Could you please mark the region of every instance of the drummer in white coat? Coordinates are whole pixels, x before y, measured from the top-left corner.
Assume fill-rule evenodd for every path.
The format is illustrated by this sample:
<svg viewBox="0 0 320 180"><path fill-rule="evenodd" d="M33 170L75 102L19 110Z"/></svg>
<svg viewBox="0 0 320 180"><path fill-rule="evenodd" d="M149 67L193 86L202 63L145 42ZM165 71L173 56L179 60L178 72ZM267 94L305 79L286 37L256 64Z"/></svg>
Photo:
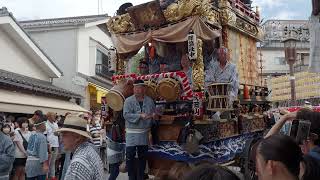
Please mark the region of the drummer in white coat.
<svg viewBox="0 0 320 180"><path fill-rule="evenodd" d="M227 55L228 53L228 49L224 47L222 47L218 49L218 56L217 61L213 60L210 63L210 67L207 69L205 79L205 84L207 88L209 84L216 83L230 83L229 98L229 104L232 105L232 102L237 98L239 87L239 82L237 69L236 65L231 63L229 59L228 61ZM221 113L217 111L213 117L215 119L219 119ZM226 113L228 119L230 115L228 112L227 115Z"/></svg>
<svg viewBox="0 0 320 180"><path fill-rule="evenodd" d="M211 60L210 65L210 66L206 72L205 81L206 87L211 84L214 83L230 83L231 87L230 92L230 99L233 100L237 97L239 88L239 82L237 69L236 65L230 62L227 58L228 49L224 47L222 47L218 49L218 61Z"/></svg>

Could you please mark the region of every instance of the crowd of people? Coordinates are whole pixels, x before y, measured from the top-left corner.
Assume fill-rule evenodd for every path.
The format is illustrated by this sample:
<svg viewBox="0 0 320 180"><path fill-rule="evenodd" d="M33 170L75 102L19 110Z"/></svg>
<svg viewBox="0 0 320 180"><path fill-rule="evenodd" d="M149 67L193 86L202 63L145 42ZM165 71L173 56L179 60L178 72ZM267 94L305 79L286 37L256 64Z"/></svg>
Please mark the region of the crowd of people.
<svg viewBox="0 0 320 180"><path fill-rule="evenodd" d="M37 180L76 179L80 179L76 177L81 175L81 179L104 179L105 174L103 168L106 168L101 159L105 159L102 146L103 140L103 132L100 123L100 118L94 116L100 112L93 113L75 114L68 113L63 116L59 116L53 112L49 112L45 114L40 110L36 110L31 118L27 118L27 116L18 116L15 120L14 116L2 114L1 118L0 147L0 179L5 180L9 179L16 180ZM83 168L82 161L88 159L88 162L84 163L89 173L85 176L85 169L81 169L80 174L74 174L70 167L76 169ZM84 150L89 156L81 156ZM96 178L98 174L101 178Z"/></svg>

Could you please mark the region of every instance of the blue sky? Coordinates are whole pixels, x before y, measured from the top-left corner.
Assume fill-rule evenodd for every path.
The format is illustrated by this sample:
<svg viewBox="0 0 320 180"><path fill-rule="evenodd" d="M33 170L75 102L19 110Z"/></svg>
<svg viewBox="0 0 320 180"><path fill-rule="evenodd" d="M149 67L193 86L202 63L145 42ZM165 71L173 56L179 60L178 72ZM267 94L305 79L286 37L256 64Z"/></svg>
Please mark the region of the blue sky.
<svg viewBox="0 0 320 180"><path fill-rule="evenodd" d="M21 20L34 19L44 18L65 17L72 16L89 15L101 13L108 13L109 15L113 15L120 5L126 2L131 2L135 5L150 1L150 0L0 0L0 7L6 6L14 15L17 19ZM264 20L271 19L308 19L311 12L311 0L253 0L254 4L259 6L262 17Z"/></svg>
<svg viewBox="0 0 320 180"><path fill-rule="evenodd" d="M254 0L252 4L257 5L260 7L261 14L262 16L265 20L270 19L300 19L298 20L308 19L311 13L311 7L312 9L311 0Z"/></svg>

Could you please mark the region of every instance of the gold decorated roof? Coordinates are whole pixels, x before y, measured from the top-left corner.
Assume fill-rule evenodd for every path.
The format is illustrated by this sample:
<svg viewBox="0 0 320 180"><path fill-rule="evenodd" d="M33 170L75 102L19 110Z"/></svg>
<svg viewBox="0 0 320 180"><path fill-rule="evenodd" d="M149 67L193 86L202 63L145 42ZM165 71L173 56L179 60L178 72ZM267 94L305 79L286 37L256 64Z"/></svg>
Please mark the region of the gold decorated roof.
<svg viewBox="0 0 320 180"><path fill-rule="evenodd" d="M258 9L255 11L248 7L239 0L220 0L216 2L211 0L175 0L171 4L164 6L158 1L153 1L127 8L127 13L112 17L107 24L109 31L114 34L129 33L142 31L146 31L150 29L158 29L162 27L182 21L191 16L199 16L204 19L207 24L214 28L222 29L220 28L225 25L244 33L256 39L260 40L262 35L262 31L259 24L260 19ZM166 0L164 1L172 2L172 0Z"/></svg>

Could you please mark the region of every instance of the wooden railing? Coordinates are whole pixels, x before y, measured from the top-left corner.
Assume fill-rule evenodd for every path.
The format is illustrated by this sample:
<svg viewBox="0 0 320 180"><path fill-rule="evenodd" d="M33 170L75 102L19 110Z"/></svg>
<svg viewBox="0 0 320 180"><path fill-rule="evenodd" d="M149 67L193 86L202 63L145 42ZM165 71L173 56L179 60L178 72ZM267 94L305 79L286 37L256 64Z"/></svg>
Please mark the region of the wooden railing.
<svg viewBox="0 0 320 180"><path fill-rule="evenodd" d="M240 0L229 0L230 3L232 7L233 7L239 10L246 15L251 18L258 23L260 22L260 18L259 14L258 14L245 4Z"/></svg>

